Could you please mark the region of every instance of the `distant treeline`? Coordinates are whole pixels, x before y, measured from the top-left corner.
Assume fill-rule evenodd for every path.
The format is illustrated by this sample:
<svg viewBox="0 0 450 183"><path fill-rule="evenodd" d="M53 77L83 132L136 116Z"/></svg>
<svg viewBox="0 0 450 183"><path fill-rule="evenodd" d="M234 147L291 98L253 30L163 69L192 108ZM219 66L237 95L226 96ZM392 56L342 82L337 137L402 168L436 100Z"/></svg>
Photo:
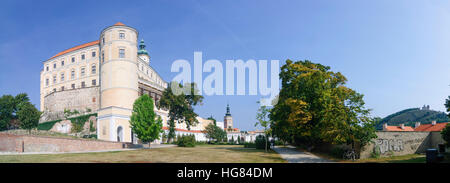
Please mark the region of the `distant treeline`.
<svg viewBox="0 0 450 183"><path fill-rule="evenodd" d="M388 116L382 119L377 125L377 129L382 129L382 126L385 122L389 125L397 126L401 124L405 124L407 126L414 126L415 122L419 122L422 124L428 124L432 122L433 121L442 122L446 122L450 121L450 120L446 113L438 111L430 110L422 110L419 108L410 108L395 113Z"/></svg>

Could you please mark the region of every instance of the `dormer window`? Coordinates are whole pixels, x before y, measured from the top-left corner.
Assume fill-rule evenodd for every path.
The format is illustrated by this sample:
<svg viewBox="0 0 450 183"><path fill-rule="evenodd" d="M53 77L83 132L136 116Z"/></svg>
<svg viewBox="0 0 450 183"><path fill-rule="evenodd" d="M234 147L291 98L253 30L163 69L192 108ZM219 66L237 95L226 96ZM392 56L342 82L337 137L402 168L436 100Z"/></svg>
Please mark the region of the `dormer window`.
<svg viewBox="0 0 450 183"><path fill-rule="evenodd" d="M119 33L119 39L125 39L125 33Z"/></svg>

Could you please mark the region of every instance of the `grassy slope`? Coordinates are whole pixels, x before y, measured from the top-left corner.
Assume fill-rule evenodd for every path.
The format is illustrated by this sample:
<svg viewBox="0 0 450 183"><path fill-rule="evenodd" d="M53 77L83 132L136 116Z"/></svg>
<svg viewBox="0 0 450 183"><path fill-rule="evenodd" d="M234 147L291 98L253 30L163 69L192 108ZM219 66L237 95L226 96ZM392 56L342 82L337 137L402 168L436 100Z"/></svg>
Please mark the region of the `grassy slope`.
<svg viewBox="0 0 450 183"><path fill-rule="evenodd" d="M62 154L38 155L0 155L0 162L17 162L30 163L53 162L89 162L93 163L98 162L116 162L145 163L149 162L178 163L231 163L279 163L286 162L275 152L264 153L264 150L260 150L248 148L243 148L243 146L229 145L200 145L193 148L186 148L178 147L170 148L148 149L129 151L108 152L96 153Z"/></svg>

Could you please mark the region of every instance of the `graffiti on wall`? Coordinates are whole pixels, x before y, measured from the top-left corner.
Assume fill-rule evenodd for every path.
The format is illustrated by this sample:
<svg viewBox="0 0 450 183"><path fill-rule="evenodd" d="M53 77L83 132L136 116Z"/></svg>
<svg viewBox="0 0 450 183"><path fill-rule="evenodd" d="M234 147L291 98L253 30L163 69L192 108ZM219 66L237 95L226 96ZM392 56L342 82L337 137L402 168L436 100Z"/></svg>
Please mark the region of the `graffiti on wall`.
<svg viewBox="0 0 450 183"><path fill-rule="evenodd" d="M378 148L379 148L381 154L383 154L387 152L393 151L397 151L398 152L403 150L404 148L403 144L403 140L399 139L377 139L375 143L375 147Z"/></svg>

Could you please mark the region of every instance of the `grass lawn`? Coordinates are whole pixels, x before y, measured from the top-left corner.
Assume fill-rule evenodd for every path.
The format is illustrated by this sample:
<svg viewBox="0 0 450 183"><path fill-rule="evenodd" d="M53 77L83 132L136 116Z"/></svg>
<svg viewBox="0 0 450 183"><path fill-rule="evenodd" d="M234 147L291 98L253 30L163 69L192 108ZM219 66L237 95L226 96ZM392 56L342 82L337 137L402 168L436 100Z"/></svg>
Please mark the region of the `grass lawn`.
<svg viewBox="0 0 450 183"><path fill-rule="evenodd" d="M281 158L280 155L273 151L266 153L264 151L250 148L245 148L241 145L198 145L192 148L181 147L150 149L144 149L129 151L103 152L97 153L58 154L38 155L0 155L0 163L83 163L285 163L286 161Z"/></svg>

